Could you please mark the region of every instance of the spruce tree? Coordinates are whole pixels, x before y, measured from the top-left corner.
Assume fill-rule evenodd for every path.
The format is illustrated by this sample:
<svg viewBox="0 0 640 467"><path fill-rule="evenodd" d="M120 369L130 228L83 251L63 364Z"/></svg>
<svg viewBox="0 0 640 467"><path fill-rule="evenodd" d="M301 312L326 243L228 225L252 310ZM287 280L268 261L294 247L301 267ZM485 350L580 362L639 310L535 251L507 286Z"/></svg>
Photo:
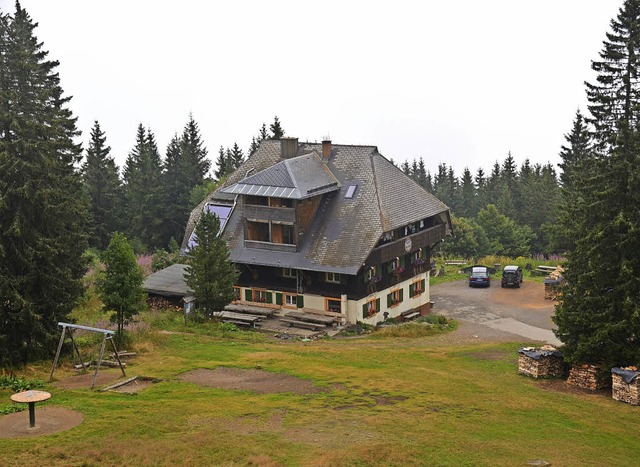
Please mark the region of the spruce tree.
<svg viewBox="0 0 640 467"><path fill-rule="evenodd" d="M85 271L82 254L87 244L85 231L88 216L80 175L73 166L80 163L81 147L73 142L79 134L76 128L76 120L67 106L70 98L64 97L57 71L58 62L46 59L48 54L33 33L37 25L17 1L14 17L0 15L0 291L0 366L16 366L54 353L59 336L58 321L68 321L68 315L83 293L81 279Z"/></svg>
<svg viewBox="0 0 640 467"><path fill-rule="evenodd" d="M122 188L118 168L114 160L110 155L110 147L106 145L106 137L99 124L96 120L91 131L89 146L86 152L86 158L82 168L82 176L84 184L84 190L88 198L92 229L89 241L90 245L99 249L105 249L113 233L119 229L122 216L121 208Z"/></svg>
<svg viewBox="0 0 640 467"><path fill-rule="evenodd" d="M204 316L210 317L212 312L221 310L234 299L234 293L233 286L237 276L233 265L229 261L229 251L226 241L220 234L220 220L215 214L205 210L195 228L195 245L187 251L187 267L185 273L185 279L190 288L194 291L198 308Z"/></svg>
<svg viewBox="0 0 640 467"><path fill-rule="evenodd" d="M219 181L229 175L229 167L230 165L227 156L227 152L222 145L218 152L218 157L215 162L216 168L214 172L215 177L217 181Z"/></svg>
<svg viewBox="0 0 640 467"><path fill-rule="evenodd" d="M207 155L207 150L203 144L198 126L191 113L181 136L174 135L167 148L163 171L164 201L165 212L169 214L163 224L163 235L160 243L164 247L171 238L181 239L192 207L190 200L191 193L196 186L202 185L211 165Z"/></svg>
<svg viewBox="0 0 640 467"><path fill-rule="evenodd" d="M231 166L233 170L237 169L241 165L244 160L244 156L243 152L239 147L237 143L234 143L234 145L231 150L231 159L230 157Z"/></svg>
<svg viewBox="0 0 640 467"><path fill-rule="evenodd" d="M460 190L461 194L460 213L458 214L462 217L474 217L477 211L476 206L476 191L471 173L468 167L465 167L462 177Z"/></svg>
<svg viewBox="0 0 640 467"><path fill-rule="evenodd" d="M588 120L594 127L594 135L598 143L597 147L601 151L620 143L626 144L625 138L631 136L628 132L620 130L637 128L640 118L640 90L638 73L640 56L640 25L638 21L640 14L640 0L626 0L615 19L611 20L611 32L607 33L600 56L601 60L592 62L591 68L597 73L596 83L585 83L589 102L588 108L591 116Z"/></svg>
<svg viewBox="0 0 640 467"><path fill-rule="evenodd" d="M274 122L270 125L271 135L270 139L277 140L278 140L284 137L285 133L277 116L274 117Z"/></svg>
<svg viewBox="0 0 640 467"><path fill-rule="evenodd" d="M145 130L143 126L139 124L136 137L136 144L127 157L124 173L125 205L128 224L128 232L132 242L137 243L146 251L153 251L153 249L163 247L161 226L165 220L165 216L171 215L162 207L162 165L154 135L150 130Z"/></svg>
<svg viewBox="0 0 640 467"><path fill-rule="evenodd" d="M640 37L640 0L627 0L611 24L612 32L608 34L599 61L593 61L592 68L598 73L597 84L587 84L587 91L596 155L587 155L586 164L563 173L563 185L567 183L575 203L568 208L563 202L564 216L572 215L574 222L567 233L575 239L575 245L569 256L566 273L567 283L554 319L558 327L556 334L564 344L565 358L571 362L604 363L606 369L616 365L638 364L640 360L640 264L640 196L640 148L638 131L640 86L637 80ZM566 168L571 168L574 151L564 151Z"/></svg>

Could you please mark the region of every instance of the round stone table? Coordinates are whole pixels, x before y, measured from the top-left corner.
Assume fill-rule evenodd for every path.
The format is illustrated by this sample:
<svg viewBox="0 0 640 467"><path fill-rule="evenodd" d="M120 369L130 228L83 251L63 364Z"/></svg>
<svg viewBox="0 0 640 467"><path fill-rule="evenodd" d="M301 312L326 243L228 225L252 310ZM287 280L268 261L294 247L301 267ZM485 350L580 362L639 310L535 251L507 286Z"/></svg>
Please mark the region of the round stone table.
<svg viewBox="0 0 640 467"><path fill-rule="evenodd" d="M32 390L28 390L20 393L15 394L11 396L11 400L17 403L29 403L29 418L30 428L35 428L35 403L44 401L50 398L51 394L47 392L43 391Z"/></svg>

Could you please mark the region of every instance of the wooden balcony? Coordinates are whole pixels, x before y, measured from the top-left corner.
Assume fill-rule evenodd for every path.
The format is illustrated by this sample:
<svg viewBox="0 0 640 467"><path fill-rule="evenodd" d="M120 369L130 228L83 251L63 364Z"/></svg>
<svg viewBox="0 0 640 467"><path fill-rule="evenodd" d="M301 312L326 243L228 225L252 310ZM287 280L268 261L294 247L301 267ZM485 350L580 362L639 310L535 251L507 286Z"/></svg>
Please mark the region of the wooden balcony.
<svg viewBox="0 0 640 467"><path fill-rule="evenodd" d="M446 234L446 224L441 224L401 238L380 246L374 249L368 258L366 263L366 267L382 264L390 261L394 259L416 251L420 248L428 248L445 238ZM411 238L411 247L408 252L405 248L406 240Z"/></svg>

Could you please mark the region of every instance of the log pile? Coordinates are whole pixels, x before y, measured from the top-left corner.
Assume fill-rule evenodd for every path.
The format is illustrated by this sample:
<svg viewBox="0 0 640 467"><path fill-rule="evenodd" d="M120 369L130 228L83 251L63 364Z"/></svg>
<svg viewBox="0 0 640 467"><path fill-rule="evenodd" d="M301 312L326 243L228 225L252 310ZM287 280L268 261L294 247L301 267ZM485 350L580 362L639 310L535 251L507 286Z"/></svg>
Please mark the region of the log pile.
<svg viewBox="0 0 640 467"><path fill-rule="evenodd" d="M567 382L568 384L582 388L594 391L599 389L611 387L611 379L607 377L600 366L596 365L583 364L581 365L575 365L571 368Z"/></svg>
<svg viewBox="0 0 640 467"><path fill-rule="evenodd" d="M564 280L563 274L564 270L561 266L557 266L555 270L545 277L544 282L544 298L547 300L557 300L558 297L561 291L561 287Z"/></svg>
<svg viewBox="0 0 640 467"><path fill-rule="evenodd" d="M614 368L611 370L612 374L612 398L632 405L640 405L640 378L638 378L639 373L637 367L625 367L623 368Z"/></svg>
<svg viewBox="0 0 640 467"><path fill-rule="evenodd" d="M526 347L519 349L518 373L535 378L535 379L553 377L560 377L564 376L565 366L562 354L554 347L549 345L538 348Z"/></svg>

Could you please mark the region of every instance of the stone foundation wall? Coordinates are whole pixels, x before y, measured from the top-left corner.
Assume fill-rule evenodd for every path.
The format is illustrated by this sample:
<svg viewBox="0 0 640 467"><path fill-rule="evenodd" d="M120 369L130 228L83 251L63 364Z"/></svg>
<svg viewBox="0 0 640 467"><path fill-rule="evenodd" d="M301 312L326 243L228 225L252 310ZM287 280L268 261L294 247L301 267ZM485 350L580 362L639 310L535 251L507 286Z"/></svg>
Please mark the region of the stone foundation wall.
<svg viewBox="0 0 640 467"><path fill-rule="evenodd" d="M584 364L582 365L575 365L571 368L567 382L568 384L593 391L600 389L611 387L611 381L603 371L600 366Z"/></svg>

